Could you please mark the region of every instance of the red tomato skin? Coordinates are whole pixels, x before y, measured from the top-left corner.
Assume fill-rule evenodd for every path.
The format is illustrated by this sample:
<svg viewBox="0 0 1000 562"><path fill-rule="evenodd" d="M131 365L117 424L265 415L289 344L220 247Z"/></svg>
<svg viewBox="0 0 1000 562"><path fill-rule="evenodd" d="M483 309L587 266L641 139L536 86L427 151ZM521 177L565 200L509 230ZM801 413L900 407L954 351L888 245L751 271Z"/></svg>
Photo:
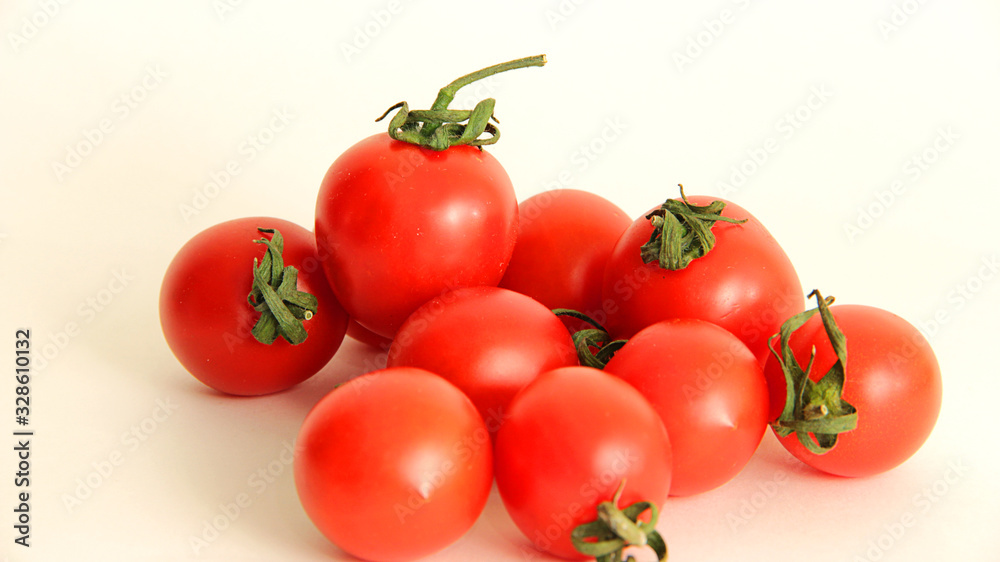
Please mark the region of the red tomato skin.
<svg viewBox="0 0 1000 562"><path fill-rule="evenodd" d="M455 387L438 376L420 369L400 368L375 371L350 380L321 399L305 418L294 449L294 473L297 492L305 511L324 536L350 554L366 560L381 561L411 560L432 554L460 539L472 526L484 509L492 484L492 450L488 432L471 402Z"/></svg>
<svg viewBox="0 0 1000 562"><path fill-rule="evenodd" d="M939 365L930 344L917 329L901 317L879 308L862 305L844 304L830 307L838 326L847 338L847 364L842 397L858 410L858 423L854 430L840 434L835 447L823 455L810 453L794 434L778 439L790 453L803 462L826 473L847 477L864 477L879 474L895 468L911 457L927 440L938 418L942 399L942 381ZM816 355L810 378L818 381L835 362L836 358L818 314L795 332L790 340L791 350L803 367L808 364L810 351L815 345ZM776 420L784 406L786 383L778 361L772 357L765 366L771 400L769 420Z"/></svg>
<svg viewBox="0 0 1000 562"><path fill-rule="evenodd" d="M345 151L330 167L323 180L317 199L315 234L320 252L327 257L323 265L334 291L350 315L364 327L390 339L404 320L423 303L449 289L466 286L497 285L505 272L515 245L517 230L517 201L510 179L498 161L487 152L470 146L456 146L440 152L395 140L383 133L366 138Z"/></svg>
<svg viewBox="0 0 1000 562"><path fill-rule="evenodd" d="M540 373L562 366L578 365L577 355L570 334L559 318L543 305L527 296L500 287L483 286L456 289L431 300L412 314L401 327L389 350L387 365L418 367L435 372L463 390L474 403L491 431L495 432L506 416L506 409L512 397Z"/></svg>
<svg viewBox="0 0 1000 562"><path fill-rule="evenodd" d="M604 322L602 300L602 288L605 265L618 239L632 221L626 213L612 202L593 193L574 189L557 189L540 193L525 200L519 205L519 222L517 242L512 258L500 286L528 295L551 309L566 308L585 313L600 323ZM580 322L572 319L563 319L571 329L582 329Z"/></svg>
<svg viewBox="0 0 1000 562"><path fill-rule="evenodd" d="M642 330L615 354L604 370L621 378L639 390L650 402L662 418L670 435L674 453L673 475L670 492L671 496L687 496L706 492L727 483L743 469L759 445L767 426L768 391L762 369L753 354L737 337L719 326L698 319L674 319L659 322Z"/></svg>
<svg viewBox="0 0 1000 562"><path fill-rule="evenodd" d="M329 362L344 340L348 317L327 284L317 253L313 233L297 224L271 217L248 217L224 222L200 232L182 247L168 266L159 294L159 312L162 331L170 349L183 366L199 381L223 393L250 396L269 394L289 388L311 377ZM316 296L318 303L317 313L303 324L309 336L300 345L292 345L280 337L270 345L258 342L250 332L260 315L246 301L252 287L254 259L260 260L266 252L266 246L252 241L268 237L257 231L258 227L278 229L284 239L283 263L299 270L298 289Z"/></svg>
<svg viewBox="0 0 1000 562"><path fill-rule="evenodd" d="M694 260L685 269L673 271L662 269L657 263L643 264L639 248L649 240L653 228L645 216L636 219L619 240L605 270L603 289L604 306L608 313L607 328L614 337L628 338L645 327L667 318L697 318L718 324L735 334L749 347L762 365L768 357L767 338L777 331L784 319L804 310L805 299L797 273L784 251L762 224L742 207L727 201L722 216L750 220L741 224L717 222L712 229L717 240L714 248L704 256ZM689 196L687 200L696 205L705 205L717 198L705 196Z"/></svg>
<svg viewBox="0 0 1000 562"><path fill-rule="evenodd" d="M618 507L625 507L638 501L650 501L662 509L670 488L673 457L670 439L657 413L637 391L616 377L589 367L578 366L560 368L541 374L514 398L510 406L509 416L497 434L494 455L497 487L505 507L516 525L537 549L572 560L586 558L573 547L570 535L574 527L597 519L596 507L600 502L611 500L622 479L627 481Z"/></svg>

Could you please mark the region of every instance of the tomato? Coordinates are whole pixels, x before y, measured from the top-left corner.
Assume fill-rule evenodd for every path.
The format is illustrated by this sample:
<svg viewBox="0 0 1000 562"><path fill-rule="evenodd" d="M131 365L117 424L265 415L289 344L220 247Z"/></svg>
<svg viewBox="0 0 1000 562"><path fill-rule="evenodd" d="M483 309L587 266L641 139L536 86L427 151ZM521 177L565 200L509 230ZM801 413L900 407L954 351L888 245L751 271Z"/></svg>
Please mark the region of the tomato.
<svg viewBox="0 0 1000 562"><path fill-rule="evenodd" d="M569 536L575 527L597 519L597 504L611 499L622 480L626 481L622 497L624 505L643 500L659 505L667 498L671 480L672 453L670 439L659 416L639 392L618 378L590 367L577 366L557 369L543 373L521 391L511 402L507 418L497 434L495 448L495 474L498 491L507 510L517 527L539 549L562 557L581 558Z"/></svg>
<svg viewBox="0 0 1000 562"><path fill-rule="evenodd" d="M286 389L307 379L319 371L333 356L343 341L348 321L347 315L329 288L320 265L313 234L299 225L280 219L265 217L248 217L224 222L200 232L182 247L167 268L160 291L159 312L162 330L169 347L183 366L201 382L221 392L238 395L263 395ZM262 261L268 252L266 245L255 241L275 238L279 232L283 241L283 260L285 265L297 268L297 290L313 295L318 303L315 314L301 323L307 336L303 342L294 345L281 336L268 345L257 340L251 332L262 316L247 300L254 283L254 260ZM258 228L276 229L277 233L264 235Z"/></svg>
<svg viewBox="0 0 1000 562"><path fill-rule="evenodd" d="M756 450L767 427L768 391L762 369L751 351L735 336L717 325L698 319L674 319L659 322L642 330L628 341L607 363L605 371L622 378L641 392L661 416L670 435L674 453L673 476L669 494L676 496L698 494L721 486L740 472Z"/></svg>
<svg viewBox="0 0 1000 562"><path fill-rule="evenodd" d="M515 244L517 229L517 201L510 179L498 161L486 151L465 144L438 151L392 139L383 132L361 141L339 156L325 175L317 198L315 232L320 251L330 257L322 262L334 292L352 317L364 327L384 337L392 337L405 319L420 305L450 289L466 286L497 285L505 272Z"/></svg>
<svg viewBox="0 0 1000 562"><path fill-rule="evenodd" d="M779 439L783 446L801 461L821 471L846 477L863 477L885 472L901 464L915 453L929 437L939 415L942 397L942 382L938 362L930 345L919 331L905 320L883 309L861 305L835 305L828 308L837 326L846 338L846 358L842 396L857 412L856 428L837 435L835 447L823 454L811 453L793 433ZM790 350L801 366L808 365L811 351L815 348L815 358L808 378L818 382L838 360L820 315L815 315L790 336ZM770 421L776 420L785 405L786 382L779 360L773 355L765 367L771 398Z"/></svg>
<svg viewBox="0 0 1000 562"><path fill-rule="evenodd" d="M388 349L391 343L391 339L379 335L372 332L352 319L348 322L347 332L347 336L355 340L368 346L384 350Z"/></svg>
<svg viewBox="0 0 1000 562"><path fill-rule="evenodd" d="M714 248L682 269L672 270L660 268L656 262L644 264L639 248L648 241L653 231L652 223L644 217L635 220L618 241L606 268L602 292L608 317L606 328L615 338L628 338L647 326L667 318L697 318L718 324L738 336L751 350L762 366L768 355L767 339L776 332L784 319L804 309L804 295L796 272L783 249L759 221L738 205L724 201L723 217L747 220L741 223L716 222L711 230L716 239ZM707 205L714 199L703 196L690 196L686 198L692 205Z"/></svg>
<svg viewBox="0 0 1000 562"><path fill-rule="evenodd" d="M298 496L311 521L329 540L354 556L375 561L408 560L430 555L452 544L469 530L484 509L492 484L492 450L488 433L474 406L461 391L437 375L411 367L375 371L348 381L321 399L305 417L294 449L294 476Z"/></svg>
<svg viewBox="0 0 1000 562"><path fill-rule="evenodd" d="M564 308L582 312L602 323L602 285L605 265L619 237L632 222L628 215L613 203L593 193L572 189L557 189L537 194L523 201L519 206L519 223L517 241L512 258L500 286L531 296L551 309ZM574 332L583 327L577 320L564 319Z"/></svg>
<svg viewBox="0 0 1000 562"><path fill-rule="evenodd" d="M506 415L506 407L513 396L540 373L558 367L577 364L576 352L570 334L558 317L543 305L527 296L503 288L483 286L456 289L431 300L412 314L401 327L389 350L388 366L407 366L424 368L442 376L463 390L477 407L491 431L495 431Z"/></svg>

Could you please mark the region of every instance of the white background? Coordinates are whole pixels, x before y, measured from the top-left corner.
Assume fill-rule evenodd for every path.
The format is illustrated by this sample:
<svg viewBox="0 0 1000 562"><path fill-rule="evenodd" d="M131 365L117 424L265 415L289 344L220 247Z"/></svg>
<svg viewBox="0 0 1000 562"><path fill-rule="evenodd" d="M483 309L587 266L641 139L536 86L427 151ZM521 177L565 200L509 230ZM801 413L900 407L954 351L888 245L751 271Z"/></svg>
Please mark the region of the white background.
<svg viewBox="0 0 1000 562"><path fill-rule="evenodd" d="M665 504L661 521L674 560L1000 560L1000 460L992 426L1000 384L994 357L998 335L997 233L1000 71L1000 7L992 0L799 2L790 0L638 3L583 1L513 2L184 0L168 2L34 0L0 3L0 299L0 356L6 365L0 383L0 499L0 560L324 560L344 557L315 530L297 502L287 451L308 408L337 382L361 372L378 357L351 341L319 376L288 392L257 399L221 398L190 377L172 357L160 334L156 306L160 280L173 253L194 234L225 219L269 213L311 227L318 184L330 163L351 144L384 128L372 120L398 100L427 108L440 87L466 72L511 59L545 52L548 66L514 71L460 92L455 106L470 107L481 97L496 97L503 139L489 150L506 166L520 199L562 184L600 193L636 217L685 185L688 192L724 196L753 212L785 247L805 285L849 302L882 306L923 327L941 362L945 403L931 440L908 462L887 474L858 481L828 477L802 467L768 435L747 469L722 489ZM31 548L14 546L14 331L31 328L37 366L31 386ZM521 560L524 543L495 496L471 532L436 560ZM248 505L229 517L224 506L242 497ZM269 142L254 154L245 147L252 136ZM196 555L192 536L208 543ZM224 176L232 161L240 172Z"/></svg>

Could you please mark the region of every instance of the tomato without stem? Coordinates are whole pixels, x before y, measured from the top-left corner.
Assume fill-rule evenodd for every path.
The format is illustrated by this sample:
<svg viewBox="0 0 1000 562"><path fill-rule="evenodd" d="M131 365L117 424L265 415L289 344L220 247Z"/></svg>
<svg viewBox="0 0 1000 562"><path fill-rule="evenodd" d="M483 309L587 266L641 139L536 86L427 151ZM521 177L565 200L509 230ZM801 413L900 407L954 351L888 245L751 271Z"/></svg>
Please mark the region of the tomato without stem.
<svg viewBox="0 0 1000 562"><path fill-rule="evenodd" d="M523 201L519 206L519 224L517 241L512 258L500 286L528 295L551 309L564 308L582 312L603 323L602 286L605 265L619 237L631 223L629 216L613 203L593 193L572 189L556 189L537 194ZM584 327L576 319L563 319L573 331Z"/></svg>
<svg viewBox="0 0 1000 562"><path fill-rule="evenodd" d="M347 315L329 288L323 273L312 233L299 225L276 218L252 217L228 221L203 230L183 246L167 268L159 295L159 311L162 330L169 347L183 366L201 382L224 393L239 395L263 395L287 389L314 375L331 359L343 341L348 321ZM276 229L284 239L283 258L285 265L298 269L297 289L315 296L318 304L315 314L301 322L308 337L296 346L281 337L269 344L259 342L251 332L262 315L247 300L254 283L254 259L261 261L267 252L265 245L254 241L266 238L257 228Z"/></svg>
<svg viewBox="0 0 1000 562"><path fill-rule="evenodd" d="M371 136L348 149L330 167L322 183L317 200L315 231L319 250L330 256L323 264L333 290L351 316L364 327L384 337L392 337L404 320L420 305L450 289L466 286L497 285L505 272L515 244L517 229L517 201L510 179L498 161L486 151L464 144L439 151L391 139L386 133Z"/></svg>
<svg viewBox="0 0 1000 562"><path fill-rule="evenodd" d="M573 528L597 518L597 504L611 499L622 480L626 481L621 503L627 505L640 501L649 501L658 506L667 498L671 480L672 457L670 439L658 414L636 389L616 377L589 367L576 366L556 369L542 374L520 392L510 404L509 415L497 434L495 452L495 477L501 498L515 524L538 549L563 557L582 558L571 542Z"/></svg>
<svg viewBox="0 0 1000 562"><path fill-rule="evenodd" d="M762 369L753 354L737 337L719 326L698 319L673 319L659 322L644 329L630 339L607 363L605 371L622 378L641 392L650 402L662 418L670 435L674 453L673 475L670 493L676 496L697 494L719 487L733 478L743 469L756 450L767 427L768 391Z"/></svg>
<svg viewBox="0 0 1000 562"><path fill-rule="evenodd" d="M739 224L723 222L715 223L711 230L716 239L715 246L707 254L692 261L685 268L676 270L663 269L656 262L644 264L639 248L649 240L654 228L645 216L635 220L618 241L606 268L603 285L604 306L608 316L606 328L615 338L628 338L647 326L668 318L697 318L720 325L740 338L763 365L768 356L767 339L776 332L784 319L804 309L804 294L797 275L788 257L773 237L760 222L744 209L726 201L722 216L747 221ZM686 198L693 205L707 205L715 199L704 196L690 196Z"/></svg>
<svg viewBox="0 0 1000 562"><path fill-rule="evenodd" d="M900 465L917 451L929 436L937 420L942 401L942 382L938 362L928 342L916 328L900 317L882 309L860 305L836 305L828 307L846 340L847 357L842 398L857 410L857 428L838 434L835 447L823 454L813 454L803 445L794 433L778 439L782 445L798 459L819 470L840 476L861 477L882 473ZM815 358L808 378L818 382L838 360L819 314L790 335L789 345L797 361L804 367L809 363L810 353L815 348ZM772 355L765 367L770 395L770 421L777 419L786 402L786 381L779 361Z"/></svg>
<svg viewBox="0 0 1000 562"><path fill-rule="evenodd" d="M577 364L576 352L569 332L558 318L543 305L527 296L503 288L484 286L456 289L431 300L414 312L401 327L389 350L388 366L407 366L423 368L439 374L463 390L476 405L491 431L495 431L505 418L507 405L514 395L540 373L558 367Z"/></svg>
<svg viewBox="0 0 1000 562"><path fill-rule="evenodd" d="M294 457L295 486L304 509L315 525L329 540L354 556L375 561L410 560L429 555L451 545L469 530L484 509L492 483L492 450L489 435L474 406L461 391L435 374L420 369L400 368L370 372L345 383L320 400L307 415L296 442Z"/></svg>

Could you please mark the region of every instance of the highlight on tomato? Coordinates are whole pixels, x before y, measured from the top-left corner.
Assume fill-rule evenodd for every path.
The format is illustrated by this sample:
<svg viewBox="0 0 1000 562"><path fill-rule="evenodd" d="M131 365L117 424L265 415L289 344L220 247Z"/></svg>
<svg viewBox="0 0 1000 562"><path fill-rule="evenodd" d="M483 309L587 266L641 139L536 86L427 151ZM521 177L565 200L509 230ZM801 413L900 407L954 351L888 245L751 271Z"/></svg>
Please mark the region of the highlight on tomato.
<svg viewBox="0 0 1000 562"><path fill-rule="evenodd" d="M654 531L658 509L667 498L671 483L673 457L670 438L659 415L636 389L614 376L588 366L561 367L541 374L514 397L495 441L495 476L499 494L514 523L535 548L564 558L606 557L630 544L649 544L661 559L666 556L666 543ZM614 521L619 532L608 528L607 521ZM619 500L628 507L617 512Z"/></svg>
<svg viewBox="0 0 1000 562"><path fill-rule="evenodd" d="M770 394L769 418L773 430L784 447L799 460L823 472L848 477L870 476L891 470L910 458L928 440L940 412L942 397L942 379L936 356L919 330L902 318L883 309L861 305L832 305L834 299L814 291L809 295L816 298L817 307L789 318L772 340L773 353L765 368Z"/></svg>
<svg viewBox="0 0 1000 562"><path fill-rule="evenodd" d="M670 492L671 496L688 496L713 490L732 480L747 464L757 449L767 428L769 396L765 378L759 363L749 348L733 334L719 326L700 319L671 319L658 322L640 331L621 346L607 362L603 370L624 380L634 387L650 402L664 422L673 447L674 461Z"/></svg>
<svg viewBox="0 0 1000 562"><path fill-rule="evenodd" d="M159 294L159 316L165 340L178 361L199 381L223 393L238 395L264 395L287 389L310 378L329 362L343 341L349 319L324 278L313 233L297 224L271 217L247 217L223 222L198 233L179 250L166 270Z"/></svg>
<svg viewBox="0 0 1000 562"><path fill-rule="evenodd" d="M804 310L805 300L798 276L787 255L767 229L747 211L734 203L705 196L686 196L681 188L681 198L668 200L631 224L618 241L605 269L602 293L607 319L605 325L613 337L627 339L645 327L668 318L696 318L720 325L739 337L763 365L769 355L767 341L785 318Z"/></svg>
<svg viewBox="0 0 1000 562"><path fill-rule="evenodd" d="M411 560L431 555L454 543L470 529L485 508L493 480L491 437L472 403L460 390L437 375L424 370L406 367L377 370L350 380L323 397L308 413L300 430L294 449L294 476L297 493L306 514L324 536L345 551L363 560L382 561Z"/></svg>
<svg viewBox="0 0 1000 562"><path fill-rule="evenodd" d="M508 70L545 64L544 55L499 64L462 77L441 89L430 110L410 110L405 101L393 106L380 120L396 109L387 132L370 136L349 148L333 162L323 179L316 202L315 230L318 247L330 257L323 265L334 292L355 321L380 336L391 338L405 319L420 305L448 290L464 286L497 285L505 273L515 246L518 221L517 200L510 178L499 162L482 147L495 143L500 137L493 118L494 99L483 100L472 110L447 109L459 89L475 81Z"/></svg>

